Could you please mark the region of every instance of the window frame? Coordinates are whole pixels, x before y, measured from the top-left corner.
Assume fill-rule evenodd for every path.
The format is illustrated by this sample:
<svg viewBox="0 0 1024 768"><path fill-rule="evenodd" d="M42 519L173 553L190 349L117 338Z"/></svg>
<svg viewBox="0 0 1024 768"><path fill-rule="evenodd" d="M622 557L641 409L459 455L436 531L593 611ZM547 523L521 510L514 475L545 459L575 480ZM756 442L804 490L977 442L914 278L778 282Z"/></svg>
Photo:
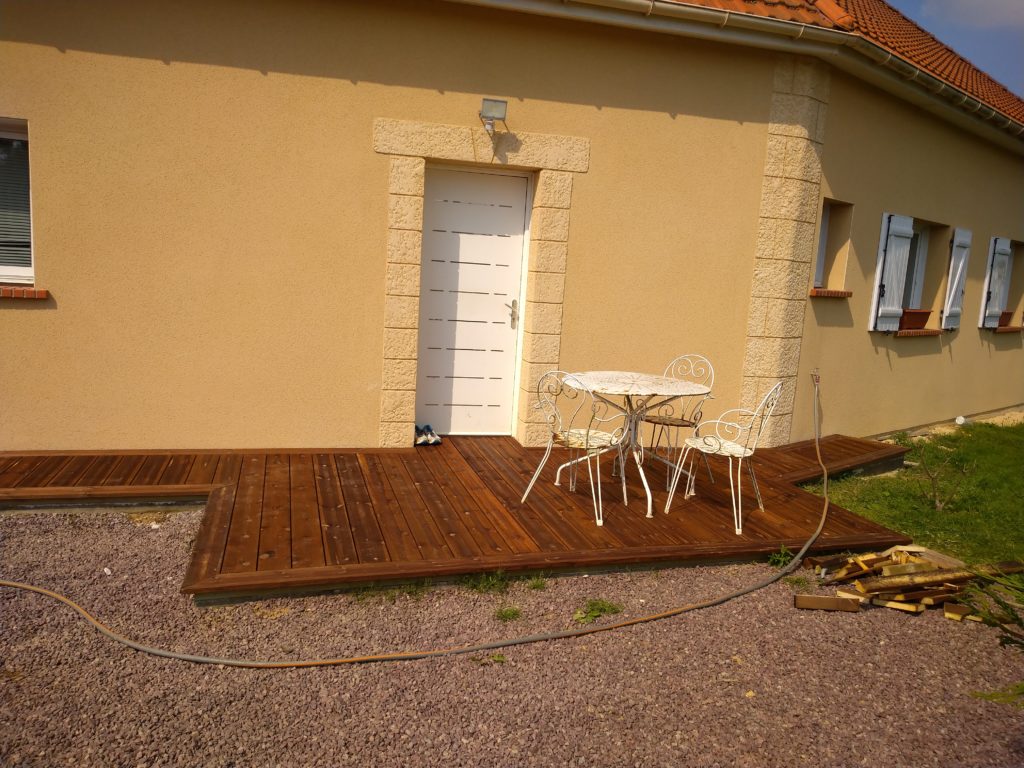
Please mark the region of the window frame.
<svg viewBox="0 0 1024 768"><path fill-rule="evenodd" d="M31 178L31 161L29 161L29 178L27 191L29 200L29 267L20 267L0 264L0 283L23 285L33 285L35 281L35 249L34 226L32 214L33 208L31 196L32 185ZM27 121L5 118L0 118L0 139L25 142L27 152L31 153Z"/></svg>

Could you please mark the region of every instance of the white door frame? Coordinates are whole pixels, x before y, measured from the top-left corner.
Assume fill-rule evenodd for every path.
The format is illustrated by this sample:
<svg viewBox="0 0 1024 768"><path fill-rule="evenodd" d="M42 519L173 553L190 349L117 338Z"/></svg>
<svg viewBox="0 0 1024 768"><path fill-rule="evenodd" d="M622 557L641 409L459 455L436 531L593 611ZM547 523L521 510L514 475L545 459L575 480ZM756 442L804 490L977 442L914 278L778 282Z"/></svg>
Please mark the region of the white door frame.
<svg viewBox="0 0 1024 768"><path fill-rule="evenodd" d="M536 176L534 172L455 164L427 162L425 168L450 171L524 178L527 183L524 212L524 229L522 246L520 287L518 299L519 312L515 340L514 358L515 362L512 383L513 390L511 403L509 424L507 426L508 432L501 434L515 435L517 418L519 411L520 389L523 361L524 322L529 275L530 229ZM489 432L481 434L494 434Z"/></svg>
<svg viewBox="0 0 1024 768"><path fill-rule="evenodd" d="M528 174L532 185L528 239L530 246L518 367L518 388L532 389L539 372L560 368L563 300L574 178L589 171L590 139L578 136L522 132L488 134L480 125L456 125L379 117L373 123L373 151L386 158L387 213L382 374L381 378L379 447L408 449L412 445L415 414L424 177L425 164L453 164L461 170L513 170ZM544 446L551 435L541 413L525 407L529 391L517 394L515 438L524 445Z"/></svg>

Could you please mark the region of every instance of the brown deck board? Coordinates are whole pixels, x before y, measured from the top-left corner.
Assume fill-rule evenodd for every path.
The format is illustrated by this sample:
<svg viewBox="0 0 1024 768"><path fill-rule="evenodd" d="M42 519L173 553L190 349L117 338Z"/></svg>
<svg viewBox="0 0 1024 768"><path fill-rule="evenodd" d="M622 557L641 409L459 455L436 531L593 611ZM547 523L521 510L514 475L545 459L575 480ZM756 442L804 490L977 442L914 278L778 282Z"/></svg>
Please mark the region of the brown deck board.
<svg viewBox="0 0 1024 768"><path fill-rule="evenodd" d="M699 464L695 498L684 499L681 487L669 515L664 514L666 467L651 461L645 467L654 497L654 518L645 518L645 496L634 464L626 464L628 505L622 504L620 480L611 474L612 456L602 457L602 480L605 526L594 525L590 487L583 468L575 493L552 484L561 456L553 454L526 504L519 501L543 451L524 448L512 439L455 437L428 448L392 450L242 451L157 451L0 454L0 504L106 499L208 498L183 589L202 597L298 588L327 588L370 581L454 576L484 570L521 571L763 557L785 546L798 549L818 525L823 500L794 485L820 472L812 442L759 451L755 462L766 509L758 510L749 477L744 477L744 531L738 536L734 533L725 461L712 461L714 484ZM910 539L832 504L827 524L813 551L881 549ZM900 459L902 448L856 438L832 435L822 440L822 454L831 472Z"/></svg>
<svg viewBox="0 0 1024 768"><path fill-rule="evenodd" d="M216 472L218 464L221 458L218 454L201 454L196 456L185 480L186 484L204 484L212 482Z"/></svg>
<svg viewBox="0 0 1024 768"><path fill-rule="evenodd" d="M524 488L518 482L513 486L489 463L480 450L480 443L464 439L456 444L457 448L469 465L481 479L485 480L489 491L493 493L509 515L519 523L538 546L540 551L557 551L569 548L568 544L549 524L549 520L534 504L521 505L520 501Z"/></svg>
<svg viewBox="0 0 1024 768"><path fill-rule="evenodd" d="M471 526L464 523L454 502L447 497L422 459L421 454L427 451L419 451L416 456L403 460L403 466L421 501L424 514L429 515L436 527L445 538L445 543L452 555L459 558L478 557L482 555L492 555L500 553L500 549L482 548L473 533Z"/></svg>
<svg viewBox="0 0 1024 768"><path fill-rule="evenodd" d="M98 457L91 463L87 469L78 479L77 484L90 486L101 485L117 463L119 457L107 455Z"/></svg>
<svg viewBox="0 0 1024 768"><path fill-rule="evenodd" d="M373 455L357 457L361 477L370 499L380 531L386 543L392 560L416 560L425 558L413 530L412 523L407 519L386 475L386 471L382 465L380 456ZM424 545L432 549L432 554L436 554L436 548L429 543Z"/></svg>
<svg viewBox="0 0 1024 768"><path fill-rule="evenodd" d="M158 454L145 457L139 470L132 480L133 484L138 485L157 485L162 474L170 463L172 456L168 455L160 455Z"/></svg>
<svg viewBox="0 0 1024 768"><path fill-rule="evenodd" d="M317 496L315 469L312 456L307 453L290 456L290 486L291 568L317 567L326 565L320 511Z"/></svg>
<svg viewBox="0 0 1024 768"><path fill-rule="evenodd" d="M241 471L234 500L234 505L220 572L241 572L257 570L258 564L259 540L267 457L263 455L243 456Z"/></svg>
<svg viewBox="0 0 1024 768"><path fill-rule="evenodd" d="M290 474L290 456L282 454L273 454L266 458L262 506L259 529L258 570L272 570L291 567L292 556Z"/></svg>
<svg viewBox="0 0 1024 768"><path fill-rule="evenodd" d="M321 518L322 538L325 561L325 565L340 565L358 562L358 557L333 455L318 452L315 456L315 477L318 506Z"/></svg>
<svg viewBox="0 0 1024 768"><path fill-rule="evenodd" d="M539 546L515 517L509 514L507 509L487 487L466 460L465 456L455 448L450 439L434 450L433 454L440 457L472 498L485 518L484 524L491 526L509 546L512 553L520 554L540 551Z"/></svg>
<svg viewBox="0 0 1024 768"><path fill-rule="evenodd" d="M343 496L359 561L363 563L388 562L392 560L377 518L374 507L365 484L357 455L349 454L338 454L335 458ZM380 510L386 516L388 510Z"/></svg>
<svg viewBox="0 0 1024 768"><path fill-rule="evenodd" d="M198 533L192 559L186 572L185 583L197 583L211 580L220 573L227 541L242 462L242 457L237 454L220 457L212 480L220 486L210 493L205 514Z"/></svg>
<svg viewBox="0 0 1024 768"><path fill-rule="evenodd" d="M449 547L442 531L427 510L405 467L405 457L394 455L383 455L379 457L383 480L389 485L397 504L409 526L422 555L429 560L442 560L452 558L454 553Z"/></svg>
<svg viewBox="0 0 1024 768"><path fill-rule="evenodd" d="M438 502L449 505L465 529L472 538L483 555L499 555L513 551L473 496L463 484L438 450L431 449L420 451L420 463L437 487L440 498ZM418 471L414 478L419 484L427 481Z"/></svg>
<svg viewBox="0 0 1024 768"><path fill-rule="evenodd" d="M182 454L171 457L160 477L159 483L169 485L184 484L196 457L194 455Z"/></svg>
<svg viewBox="0 0 1024 768"><path fill-rule="evenodd" d="M539 481L531 492L546 501L540 503L546 507L570 546L600 549L637 543L636 533L644 529L622 527L622 535L617 535L608 525L596 526L589 481L584 463L579 469L579 474L576 493L564 493L568 488L561 488ZM511 478L518 477L520 488L524 491L538 464L524 453L509 445L500 438L481 438L481 443L490 458L492 463ZM612 490L611 498L621 498L621 481L617 478L611 478L612 454L606 454L604 464L604 471L599 480L602 492L607 497ZM558 464L549 459L544 471L556 471ZM613 482L605 482L606 478Z"/></svg>
<svg viewBox="0 0 1024 768"><path fill-rule="evenodd" d="M103 483L105 485L123 486L131 484L141 468L146 458L140 455L126 455L119 457L118 461Z"/></svg>
<svg viewBox="0 0 1024 768"><path fill-rule="evenodd" d="M98 457L90 455L74 456L69 462L68 462L54 475L47 482L47 486L72 486L77 485L79 480L89 468L89 467Z"/></svg>
<svg viewBox="0 0 1024 768"><path fill-rule="evenodd" d="M38 487L47 485L50 478L57 474L65 464L71 461L71 457L60 455L47 457L33 468L25 473L15 484L20 487Z"/></svg>

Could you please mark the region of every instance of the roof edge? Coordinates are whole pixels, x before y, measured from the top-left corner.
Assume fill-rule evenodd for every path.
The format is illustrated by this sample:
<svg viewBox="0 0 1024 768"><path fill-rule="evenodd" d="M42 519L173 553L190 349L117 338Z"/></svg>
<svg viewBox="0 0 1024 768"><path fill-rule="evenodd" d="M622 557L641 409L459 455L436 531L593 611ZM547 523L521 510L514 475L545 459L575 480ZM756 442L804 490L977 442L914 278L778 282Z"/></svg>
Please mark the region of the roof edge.
<svg viewBox="0 0 1024 768"><path fill-rule="evenodd" d="M954 124L1019 155L1024 155L1024 125L954 86L931 75L891 51L856 33L835 29L663 0L444 0L448 2L569 20L583 21L630 29L747 46L776 52L814 56L911 103L922 107ZM815 7L834 24L842 28L848 15L831 0L817 0Z"/></svg>

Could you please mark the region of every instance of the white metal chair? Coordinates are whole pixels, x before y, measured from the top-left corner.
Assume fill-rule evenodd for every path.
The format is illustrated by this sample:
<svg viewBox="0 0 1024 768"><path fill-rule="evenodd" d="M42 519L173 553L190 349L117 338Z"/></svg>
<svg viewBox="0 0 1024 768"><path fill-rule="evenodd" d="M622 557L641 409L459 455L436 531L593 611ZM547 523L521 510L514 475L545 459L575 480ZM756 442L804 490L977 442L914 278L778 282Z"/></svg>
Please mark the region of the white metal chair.
<svg viewBox="0 0 1024 768"><path fill-rule="evenodd" d="M714 369L708 358L698 354L683 354L671 361L664 371L664 376L693 382L707 386L709 391L706 395L676 399L645 413L642 420L654 427L650 453L671 468L676 466L684 448L679 438L682 429L691 429L700 423L704 402L712 397L710 391L714 384ZM663 438L665 442L665 456L658 452ZM666 490L672 478L671 469L666 476ZM705 464L711 477L710 467L705 456Z"/></svg>
<svg viewBox="0 0 1024 768"><path fill-rule="evenodd" d="M755 491L759 508L763 511L764 507L751 460L764 426L779 401L782 389L782 382L778 382L766 395L754 410L736 409L725 412L717 419L702 422L696 426L694 436L684 440L684 448L674 473L664 511L669 511L687 456L691 457L690 468L684 498L693 497L695 479L693 471L694 450L705 456L714 455L727 457L729 464L729 476L735 531L737 535L742 534L742 495L741 486L743 461L747 459L747 465ZM733 459L738 462L734 480Z"/></svg>
<svg viewBox="0 0 1024 768"><path fill-rule="evenodd" d="M537 387L538 401L535 407L543 412L550 429L550 436L545 453L521 500L525 502L556 445L569 450L569 460L560 465L556 473L555 485L560 485L561 472L568 467L571 492L575 492L578 465L586 461L597 526L603 525L603 510L601 494L599 456L615 450L622 465L626 427L624 414L598 399L584 384L571 374L561 371L551 371L542 376ZM624 502L626 493L625 473L621 473Z"/></svg>

